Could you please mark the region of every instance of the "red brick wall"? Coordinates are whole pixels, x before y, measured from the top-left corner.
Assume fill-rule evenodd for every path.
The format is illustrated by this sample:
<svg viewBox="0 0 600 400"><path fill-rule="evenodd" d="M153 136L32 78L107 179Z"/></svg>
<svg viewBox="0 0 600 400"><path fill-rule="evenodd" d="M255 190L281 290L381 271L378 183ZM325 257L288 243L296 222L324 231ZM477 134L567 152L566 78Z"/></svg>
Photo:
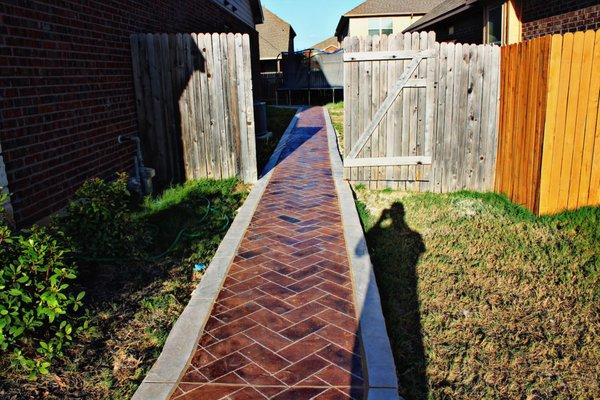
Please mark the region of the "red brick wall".
<svg viewBox="0 0 600 400"><path fill-rule="evenodd" d="M548 34L561 33L580 31L591 29L600 29L600 5L597 0L525 0L523 5L522 26L523 39L527 40Z"/></svg>
<svg viewBox="0 0 600 400"><path fill-rule="evenodd" d="M132 148L117 143L117 135L138 133L129 42L130 33L137 32L249 32L258 61L258 43L256 31L209 0L159 0L147 1L13 0L0 2L0 102L2 106L0 136L15 216L20 225L31 223L61 208L81 182L92 176L110 177L114 172L129 169L133 160Z"/></svg>

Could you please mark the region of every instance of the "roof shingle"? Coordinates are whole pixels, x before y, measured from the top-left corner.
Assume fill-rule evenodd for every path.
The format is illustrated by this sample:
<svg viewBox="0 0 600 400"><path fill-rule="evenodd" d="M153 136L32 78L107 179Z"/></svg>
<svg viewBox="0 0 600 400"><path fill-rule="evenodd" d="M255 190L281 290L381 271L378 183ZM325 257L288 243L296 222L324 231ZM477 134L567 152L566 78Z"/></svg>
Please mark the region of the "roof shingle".
<svg viewBox="0 0 600 400"><path fill-rule="evenodd" d="M345 14L343 15L347 17L366 15L391 14L423 14L429 12L443 0L367 0Z"/></svg>
<svg viewBox="0 0 600 400"><path fill-rule="evenodd" d="M447 0L442 2L417 21L416 21L405 30L405 32L416 30L426 27L430 22L439 18L453 11L462 7L466 7L474 3L478 0Z"/></svg>
<svg viewBox="0 0 600 400"><path fill-rule="evenodd" d="M290 38L293 38L297 35L291 25L266 8L267 7L263 7L264 21L262 24L256 25L256 30L258 31L259 35L260 59L274 59L278 57L280 53L284 52L293 51L293 45L290 46Z"/></svg>
<svg viewBox="0 0 600 400"><path fill-rule="evenodd" d="M334 36L332 36L312 46L311 47L315 49L322 50L324 50L331 46L333 46L339 49L341 47L339 42L337 38Z"/></svg>

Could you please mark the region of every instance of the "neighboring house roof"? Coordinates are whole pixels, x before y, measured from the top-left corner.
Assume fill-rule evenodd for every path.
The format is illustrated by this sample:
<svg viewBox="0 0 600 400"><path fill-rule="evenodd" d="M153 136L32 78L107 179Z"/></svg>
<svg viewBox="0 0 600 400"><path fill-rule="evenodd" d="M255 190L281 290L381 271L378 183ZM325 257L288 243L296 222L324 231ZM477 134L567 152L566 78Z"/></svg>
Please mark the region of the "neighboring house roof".
<svg viewBox="0 0 600 400"><path fill-rule="evenodd" d="M334 36L332 36L312 46L311 47L315 49L324 50L326 50L331 47L334 47L338 49L341 47L339 42L337 38Z"/></svg>
<svg viewBox="0 0 600 400"><path fill-rule="evenodd" d="M262 7L264 18L264 22L256 26L259 36L260 59L275 59L283 52L293 51L293 44L291 49L290 46L290 37L292 41L296 34L292 26L288 23L266 8Z"/></svg>
<svg viewBox="0 0 600 400"><path fill-rule="evenodd" d="M349 18L383 15L399 15L424 14L430 11L443 0L367 0L341 16L341 17L335 32L336 36L340 36L347 25Z"/></svg>
<svg viewBox="0 0 600 400"><path fill-rule="evenodd" d="M448 0L444 1L421 18L408 27L404 32L423 30L429 26L449 17L455 15L473 7L479 0Z"/></svg>
<svg viewBox="0 0 600 400"><path fill-rule="evenodd" d="M441 0L367 0L345 14L343 16L357 16L380 15L388 15L421 14L427 13L440 3Z"/></svg>

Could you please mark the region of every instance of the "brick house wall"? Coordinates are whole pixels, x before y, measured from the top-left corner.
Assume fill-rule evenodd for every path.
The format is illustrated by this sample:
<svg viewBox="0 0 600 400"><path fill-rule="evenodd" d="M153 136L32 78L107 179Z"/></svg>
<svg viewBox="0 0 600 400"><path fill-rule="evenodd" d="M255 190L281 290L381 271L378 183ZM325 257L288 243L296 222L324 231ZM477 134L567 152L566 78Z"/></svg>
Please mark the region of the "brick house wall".
<svg viewBox="0 0 600 400"><path fill-rule="evenodd" d="M210 0L157 0L151 1L121 0L87 1L65 0L10 0L0 2L0 73L3 81L0 87L1 119L0 139L15 218L20 226L34 222L61 208L84 180L92 176L111 177L116 171L127 171L132 167L133 147L117 144L117 135L136 134L138 130L135 103L129 37L133 32L235 32L250 34L254 53L253 68L258 73L258 36L255 30Z"/></svg>
<svg viewBox="0 0 600 400"><path fill-rule="evenodd" d="M524 41L530 39L548 34L562 33L587 30L590 29L600 29L600 5L597 0L525 0L523 4L522 13L522 33Z"/></svg>

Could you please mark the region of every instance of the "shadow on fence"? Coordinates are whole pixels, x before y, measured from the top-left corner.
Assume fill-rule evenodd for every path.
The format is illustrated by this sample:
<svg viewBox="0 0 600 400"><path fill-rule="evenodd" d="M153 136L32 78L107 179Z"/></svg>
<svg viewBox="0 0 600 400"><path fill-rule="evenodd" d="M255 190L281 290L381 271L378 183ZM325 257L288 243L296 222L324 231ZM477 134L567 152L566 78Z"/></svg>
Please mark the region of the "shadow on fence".
<svg viewBox="0 0 600 400"><path fill-rule="evenodd" d="M135 90L139 128L147 163L157 169L157 185L163 187L186 179L239 177L248 182L256 181L256 160L251 63L249 37L241 34L194 34L136 34L131 36L131 46Z"/></svg>

